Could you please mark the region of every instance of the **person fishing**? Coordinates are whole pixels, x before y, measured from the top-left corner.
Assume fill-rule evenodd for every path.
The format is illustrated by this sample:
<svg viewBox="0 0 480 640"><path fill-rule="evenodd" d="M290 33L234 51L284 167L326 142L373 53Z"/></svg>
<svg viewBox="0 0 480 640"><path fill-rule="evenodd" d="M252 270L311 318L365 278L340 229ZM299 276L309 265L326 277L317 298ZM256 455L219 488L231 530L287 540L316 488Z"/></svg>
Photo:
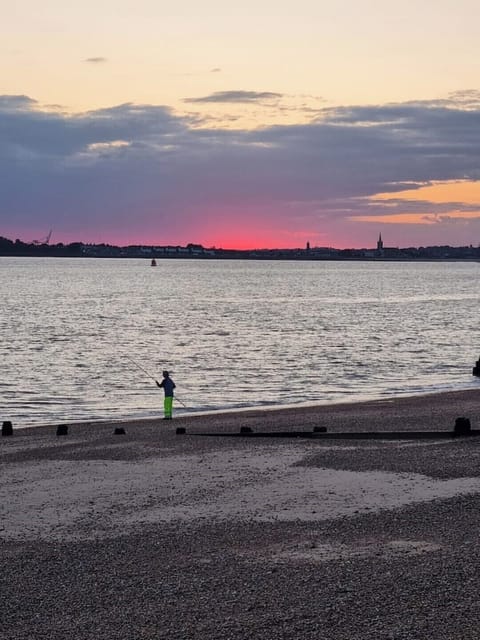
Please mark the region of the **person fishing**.
<svg viewBox="0 0 480 640"><path fill-rule="evenodd" d="M174 394L174 390L176 386L172 378L170 378L168 371L164 370L162 373L163 378L162 382L155 381L159 388L163 388L164 392L164 419L172 419L173 401Z"/></svg>

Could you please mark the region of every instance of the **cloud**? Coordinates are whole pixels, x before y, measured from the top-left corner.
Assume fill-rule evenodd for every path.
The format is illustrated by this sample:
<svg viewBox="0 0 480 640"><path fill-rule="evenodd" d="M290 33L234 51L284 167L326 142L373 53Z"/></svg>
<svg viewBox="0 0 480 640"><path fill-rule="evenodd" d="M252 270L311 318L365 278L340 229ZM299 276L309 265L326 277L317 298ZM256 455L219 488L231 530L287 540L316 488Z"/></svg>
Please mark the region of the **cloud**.
<svg viewBox="0 0 480 640"><path fill-rule="evenodd" d="M275 100L281 98L283 94L271 92L260 92L240 90L236 90L232 91L223 91L215 92L207 96L196 98L188 98L184 99L184 102L191 103L243 103L262 102L268 100Z"/></svg>
<svg viewBox="0 0 480 640"><path fill-rule="evenodd" d="M10 111L17 112L34 109L38 103L34 100L24 95L0 95L0 114L1 112L5 113Z"/></svg>
<svg viewBox="0 0 480 640"><path fill-rule="evenodd" d="M311 123L292 125L280 125L248 130L197 127L195 119L179 116L166 106L127 104L72 115L44 109L27 96L0 96L0 171L3 179L0 194L0 234L21 235L22 229L55 228L55 235L95 241L98 232L113 242L127 236L133 241L221 243L220 231L233 237L250 229L252 241L266 247L263 237L283 238L283 247L296 240L299 227L322 236L332 245L364 245L387 216L403 214L440 215L435 223L416 225L430 236L416 236L422 244L434 244L446 227L452 233L447 217L460 218L460 211L472 211L471 217L465 215L447 241L452 244L480 235L480 224L474 212L480 208L455 196L455 205L421 198L421 188L439 183L480 180L480 108L469 99L449 97L447 103L429 102L322 108ZM416 221L406 218L394 226L407 235ZM242 98L244 92L225 92L231 100ZM251 99L278 94L247 92Z"/></svg>
<svg viewBox="0 0 480 640"><path fill-rule="evenodd" d="M107 62L107 58L103 57L90 57L83 60L87 63L96 64L100 64L105 63Z"/></svg>
<svg viewBox="0 0 480 640"><path fill-rule="evenodd" d="M445 214L437 213L428 213L428 214L416 212L412 213L396 213L372 217L370 216L358 216L353 219L357 222L372 222L385 224L429 225L435 224L440 225L445 223L454 224L461 224L468 220L480 221L480 210L468 212L462 211L451 211Z"/></svg>

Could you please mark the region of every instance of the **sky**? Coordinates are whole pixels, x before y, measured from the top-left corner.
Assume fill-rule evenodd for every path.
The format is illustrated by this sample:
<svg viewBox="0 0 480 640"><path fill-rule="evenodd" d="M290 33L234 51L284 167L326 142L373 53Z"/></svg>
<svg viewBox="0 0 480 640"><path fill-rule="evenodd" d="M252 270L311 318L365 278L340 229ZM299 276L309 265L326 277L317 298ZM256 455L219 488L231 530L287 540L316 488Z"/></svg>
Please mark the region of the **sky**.
<svg viewBox="0 0 480 640"><path fill-rule="evenodd" d="M191 243L227 248L311 247L372 248L381 232L385 246L480 245L480 5L477 0L336 0L297 0L296 4L270 0L246 0L233 6L221 0L165 2L161 0L84 0L70 5L63 0L24 0L2 6L0 25L0 236L27 241L42 240L52 231L50 243L78 241L115 244L184 245Z"/></svg>

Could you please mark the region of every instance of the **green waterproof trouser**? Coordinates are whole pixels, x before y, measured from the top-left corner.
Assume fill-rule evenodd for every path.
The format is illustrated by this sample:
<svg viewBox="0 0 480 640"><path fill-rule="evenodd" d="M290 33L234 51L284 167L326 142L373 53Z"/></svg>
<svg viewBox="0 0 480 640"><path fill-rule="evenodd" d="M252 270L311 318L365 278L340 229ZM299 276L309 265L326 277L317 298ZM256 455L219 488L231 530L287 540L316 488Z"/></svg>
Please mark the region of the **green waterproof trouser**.
<svg viewBox="0 0 480 640"><path fill-rule="evenodd" d="M171 396L165 396L164 401L164 417L167 418L172 418L173 401L173 397Z"/></svg>

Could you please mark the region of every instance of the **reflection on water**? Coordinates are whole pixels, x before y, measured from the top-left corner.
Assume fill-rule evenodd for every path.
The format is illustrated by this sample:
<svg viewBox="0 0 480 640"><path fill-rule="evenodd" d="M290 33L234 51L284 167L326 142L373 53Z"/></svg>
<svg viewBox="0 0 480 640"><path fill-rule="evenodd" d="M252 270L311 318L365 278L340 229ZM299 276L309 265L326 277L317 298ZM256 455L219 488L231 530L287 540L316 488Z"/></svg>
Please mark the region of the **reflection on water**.
<svg viewBox="0 0 480 640"><path fill-rule="evenodd" d="M0 317L2 374L0 378L3 417L21 425L104 418L158 416L163 400L150 376L159 377L163 368L171 369L179 397L188 409L177 403L176 413L231 408L300 403L326 403L476 386L480 383L470 374L480 348L477 317L480 297L480 265L476 263L404 263L157 260L158 266L152 269L148 260L0 258L0 289L3 309Z"/></svg>

